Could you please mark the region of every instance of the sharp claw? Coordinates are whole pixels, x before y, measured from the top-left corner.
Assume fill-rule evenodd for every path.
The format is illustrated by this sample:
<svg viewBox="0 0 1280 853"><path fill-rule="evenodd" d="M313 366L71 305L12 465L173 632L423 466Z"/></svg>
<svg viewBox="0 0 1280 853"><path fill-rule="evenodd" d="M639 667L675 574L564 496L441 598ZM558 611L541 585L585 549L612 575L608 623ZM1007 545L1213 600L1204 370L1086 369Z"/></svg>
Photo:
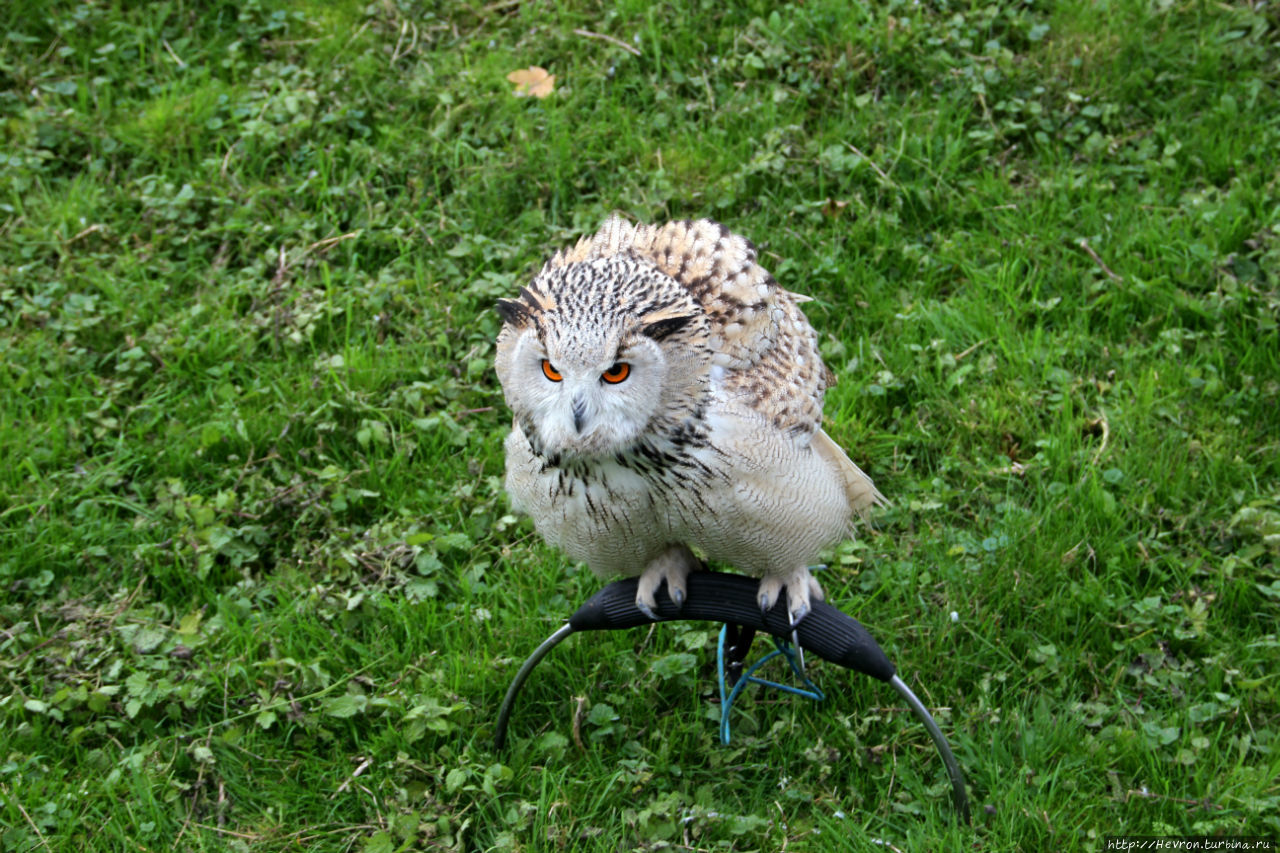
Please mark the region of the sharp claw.
<svg viewBox="0 0 1280 853"><path fill-rule="evenodd" d="M674 605L678 608L682 608L685 598L685 591L681 589L670 590L670 597Z"/></svg>
<svg viewBox="0 0 1280 853"><path fill-rule="evenodd" d="M638 600L635 603L636 608L649 619L656 622L660 621L660 617L656 614L650 606Z"/></svg>
<svg viewBox="0 0 1280 853"><path fill-rule="evenodd" d="M793 629L809 614L810 610L808 605L802 603L791 615L791 620L790 624Z"/></svg>
<svg viewBox="0 0 1280 853"><path fill-rule="evenodd" d="M767 593L761 593L759 597L759 603L762 613L767 613L771 608L773 603Z"/></svg>

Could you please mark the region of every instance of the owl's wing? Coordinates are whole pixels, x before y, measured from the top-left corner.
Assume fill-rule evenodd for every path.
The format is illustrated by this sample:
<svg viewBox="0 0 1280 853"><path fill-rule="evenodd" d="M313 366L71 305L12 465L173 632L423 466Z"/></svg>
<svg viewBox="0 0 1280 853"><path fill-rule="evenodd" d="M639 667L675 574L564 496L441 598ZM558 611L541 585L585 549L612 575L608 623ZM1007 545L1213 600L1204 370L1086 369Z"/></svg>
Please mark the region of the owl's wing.
<svg viewBox="0 0 1280 853"><path fill-rule="evenodd" d="M789 431L806 443L821 426L823 394L835 380L819 356L816 333L798 306L809 298L786 291L757 261L757 250L751 242L711 220L680 221L658 226L632 225L615 216L606 221L597 233L556 254L546 263L549 269L626 252L649 260L686 288L709 316L714 363L726 371L721 384L726 394L770 420L777 429Z"/></svg>

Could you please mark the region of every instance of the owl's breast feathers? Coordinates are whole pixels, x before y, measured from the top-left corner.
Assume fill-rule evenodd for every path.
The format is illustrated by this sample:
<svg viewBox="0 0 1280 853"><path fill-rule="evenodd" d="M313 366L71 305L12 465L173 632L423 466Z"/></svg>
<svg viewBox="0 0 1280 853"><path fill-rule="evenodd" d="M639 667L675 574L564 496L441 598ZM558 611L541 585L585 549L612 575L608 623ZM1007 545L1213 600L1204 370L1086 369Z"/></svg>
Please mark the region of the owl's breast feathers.
<svg viewBox="0 0 1280 853"><path fill-rule="evenodd" d="M678 430L675 439L647 436L626 451L602 458L538 456L517 423L507 441L507 489L515 509L529 513L542 536L577 560L586 561L599 576L634 574L674 538L697 543L702 525L712 523L718 514L717 497L729 484L729 465L714 463L720 455L701 429Z"/></svg>
<svg viewBox="0 0 1280 853"><path fill-rule="evenodd" d="M516 423L541 476L555 475L555 484L548 497L573 496L577 490L610 487L609 476L611 472L624 471L632 473L657 495L669 497L680 491L696 491L716 480L729 481L725 469L708 463L724 454L713 445L708 425L690 420L679 422L659 417L651 424L649 432L629 448L606 457L580 457L547 453L540 448L536 435L517 421Z"/></svg>

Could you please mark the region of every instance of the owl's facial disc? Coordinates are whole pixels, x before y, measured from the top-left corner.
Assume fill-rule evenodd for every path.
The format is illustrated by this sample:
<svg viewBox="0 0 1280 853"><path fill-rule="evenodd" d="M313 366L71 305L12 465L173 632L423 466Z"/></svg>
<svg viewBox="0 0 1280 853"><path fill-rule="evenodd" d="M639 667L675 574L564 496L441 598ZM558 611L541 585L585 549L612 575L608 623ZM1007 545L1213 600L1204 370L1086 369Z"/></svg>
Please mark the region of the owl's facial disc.
<svg viewBox="0 0 1280 853"><path fill-rule="evenodd" d="M664 356L652 341L641 339L619 344L616 340L601 342L600 346L562 345L557 341L531 343L523 367L533 391L531 416L524 421L536 431L536 441L543 453L565 457L606 457L630 450L645 430L659 404L667 370Z"/></svg>

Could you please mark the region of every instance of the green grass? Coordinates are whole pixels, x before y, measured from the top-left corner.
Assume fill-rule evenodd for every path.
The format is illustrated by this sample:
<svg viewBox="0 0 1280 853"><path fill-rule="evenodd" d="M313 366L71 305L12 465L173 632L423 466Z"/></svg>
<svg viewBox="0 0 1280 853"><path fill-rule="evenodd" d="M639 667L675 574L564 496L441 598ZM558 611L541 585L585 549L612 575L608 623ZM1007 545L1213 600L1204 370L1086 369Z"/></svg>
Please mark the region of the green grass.
<svg viewBox="0 0 1280 853"><path fill-rule="evenodd" d="M1280 835L1280 172L1280 17L1269 3L1158 2L769 4L528 3L174 2L8 4L0 14L0 726L0 851L111 849L556 850L1098 849L1111 833ZM828 428L894 502L861 537L829 554L828 598L869 626L943 725L964 765L976 811L972 827L954 823L944 773L925 732L885 686L827 664L815 664L826 704L749 693L735 712L733 746L718 745L712 625L689 623L570 639L537 670L517 707L506 752L491 749L495 712L518 663L601 583L545 547L501 495L506 413L492 367L496 296L513 294L545 257L617 211L642 221L709 215L754 240L782 284L803 294L839 383L827 396ZM505 74L533 64L558 77L547 99L514 98Z"/></svg>

